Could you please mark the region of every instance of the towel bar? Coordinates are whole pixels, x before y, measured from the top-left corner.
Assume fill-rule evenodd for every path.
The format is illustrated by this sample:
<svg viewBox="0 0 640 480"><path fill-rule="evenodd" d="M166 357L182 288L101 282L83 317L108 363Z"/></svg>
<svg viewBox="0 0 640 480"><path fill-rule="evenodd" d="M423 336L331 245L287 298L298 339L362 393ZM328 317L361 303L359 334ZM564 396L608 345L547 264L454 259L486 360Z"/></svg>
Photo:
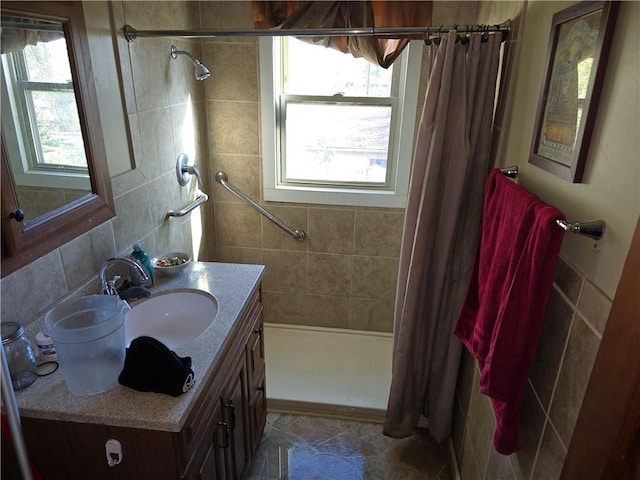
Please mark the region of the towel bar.
<svg viewBox="0 0 640 480"><path fill-rule="evenodd" d="M586 222L568 222L564 220L556 220L556 224L564 230L575 234L579 234L595 240L601 240L606 231L606 223L602 220L597 220ZM500 168L500 172L505 176L511 178L516 178L519 172L517 166L508 166L510 167Z"/></svg>

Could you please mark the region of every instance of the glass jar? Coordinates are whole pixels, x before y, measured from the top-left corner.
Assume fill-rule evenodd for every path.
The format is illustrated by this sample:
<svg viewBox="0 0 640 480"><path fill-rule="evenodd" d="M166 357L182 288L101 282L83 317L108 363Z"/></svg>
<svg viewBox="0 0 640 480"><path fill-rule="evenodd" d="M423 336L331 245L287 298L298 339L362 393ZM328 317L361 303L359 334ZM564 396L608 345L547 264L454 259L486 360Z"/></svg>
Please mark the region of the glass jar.
<svg viewBox="0 0 640 480"><path fill-rule="evenodd" d="M32 384L37 378L37 369L36 357L22 325L16 322L3 322L1 325L1 337L14 390L20 390Z"/></svg>

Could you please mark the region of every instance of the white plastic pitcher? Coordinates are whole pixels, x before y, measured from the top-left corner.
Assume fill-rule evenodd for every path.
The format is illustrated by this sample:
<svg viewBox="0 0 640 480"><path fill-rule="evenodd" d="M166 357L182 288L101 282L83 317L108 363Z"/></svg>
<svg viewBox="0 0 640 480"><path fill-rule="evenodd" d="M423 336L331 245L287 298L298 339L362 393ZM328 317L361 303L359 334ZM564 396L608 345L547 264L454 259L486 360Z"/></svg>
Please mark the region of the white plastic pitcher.
<svg viewBox="0 0 640 480"><path fill-rule="evenodd" d="M44 320L45 328L56 346L61 370L69 390L76 395L90 395L107 391L117 383L119 374L124 366L125 352L124 322L126 313L130 308L126 302L115 296L103 295L88 295L69 300L55 307L47 313Z"/></svg>

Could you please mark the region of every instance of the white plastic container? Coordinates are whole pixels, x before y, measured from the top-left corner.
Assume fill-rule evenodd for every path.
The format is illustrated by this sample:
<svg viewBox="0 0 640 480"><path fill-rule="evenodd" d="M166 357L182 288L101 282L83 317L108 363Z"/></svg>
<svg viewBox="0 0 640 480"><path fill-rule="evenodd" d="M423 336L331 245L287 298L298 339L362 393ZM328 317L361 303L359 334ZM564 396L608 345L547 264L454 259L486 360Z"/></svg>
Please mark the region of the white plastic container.
<svg viewBox="0 0 640 480"><path fill-rule="evenodd" d="M54 345L53 340L47 333L43 332L38 332L35 338L38 352L42 362L58 361L57 352Z"/></svg>
<svg viewBox="0 0 640 480"><path fill-rule="evenodd" d="M48 312L44 320L45 328L55 343L62 373L68 388L73 393L79 395L91 395L106 391L114 386L123 367L125 355L124 326L125 313L129 308L126 302L115 296L103 295L89 295L69 300L57 306Z"/></svg>

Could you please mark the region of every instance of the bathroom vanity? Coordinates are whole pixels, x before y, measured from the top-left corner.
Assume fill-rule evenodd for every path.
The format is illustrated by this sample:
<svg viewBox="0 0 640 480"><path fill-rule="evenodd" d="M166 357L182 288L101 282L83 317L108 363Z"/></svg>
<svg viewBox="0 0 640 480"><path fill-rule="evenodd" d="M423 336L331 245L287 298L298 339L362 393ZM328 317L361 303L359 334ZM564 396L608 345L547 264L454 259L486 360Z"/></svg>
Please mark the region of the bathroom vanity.
<svg viewBox="0 0 640 480"><path fill-rule="evenodd" d="M245 479L266 422L265 369L263 331L263 309L260 297L260 281L264 271L263 266L196 262L189 271L178 277L157 277L153 292L184 288L194 288L212 293L218 301L218 313L211 326L195 339L174 349L179 356L191 356L196 376L196 385L180 397L135 391L119 385L104 393L91 396L76 396L69 392L60 372L38 379L32 386L16 393L29 458L45 479ZM106 443L114 439L121 445L121 454L107 452ZM110 449L118 450L117 443L111 441Z"/></svg>

